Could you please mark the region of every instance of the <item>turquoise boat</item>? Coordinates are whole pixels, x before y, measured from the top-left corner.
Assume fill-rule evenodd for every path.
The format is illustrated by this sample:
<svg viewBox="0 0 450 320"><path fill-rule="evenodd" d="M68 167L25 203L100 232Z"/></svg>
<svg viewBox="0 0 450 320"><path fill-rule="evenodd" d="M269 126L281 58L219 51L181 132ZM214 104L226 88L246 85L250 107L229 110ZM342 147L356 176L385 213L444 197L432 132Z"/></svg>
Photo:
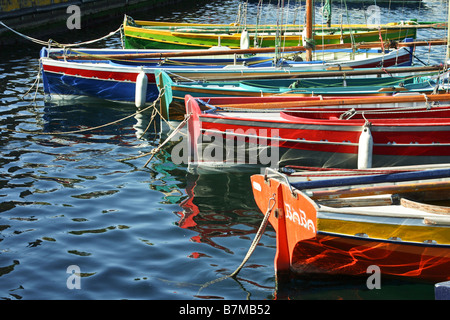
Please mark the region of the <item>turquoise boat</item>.
<svg viewBox="0 0 450 320"><path fill-rule="evenodd" d="M189 95L193 97L255 97L278 96L304 97L317 96L387 96L401 93L416 94L439 92L443 91L433 74L408 76L360 77L311 78L271 79L260 79L236 81L174 81L164 70L155 70L156 83L161 96L162 112L166 114L169 120L174 117L178 118L185 113L185 96Z"/></svg>

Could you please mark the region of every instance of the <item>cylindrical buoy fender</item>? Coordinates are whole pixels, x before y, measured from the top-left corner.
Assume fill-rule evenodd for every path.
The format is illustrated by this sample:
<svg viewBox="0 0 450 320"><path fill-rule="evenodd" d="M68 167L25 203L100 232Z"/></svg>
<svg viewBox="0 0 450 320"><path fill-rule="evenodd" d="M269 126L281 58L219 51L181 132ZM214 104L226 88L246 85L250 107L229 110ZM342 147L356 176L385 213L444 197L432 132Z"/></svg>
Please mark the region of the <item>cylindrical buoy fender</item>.
<svg viewBox="0 0 450 320"><path fill-rule="evenodd" d="M364 125L361 134L359 138L358 149L358 169L362 169L371 168L372 166L373 144L373 138L370 129L368 125Z"/></svg>
<svg viewBox="0 0 450 320"><path fill-rule="evenodd" d="M302 39L302 46L306 47L307 45L307 30L308 29L304 28L301 33Z"/></svg>
<svg viewBox="0 0 450 320"><path fill-rule="evenodd" d="M135 96L135 103L136 107L140 108L144 106L146 102L148 80L148 78L145 72L144 72L142 68L136 79Z"/></svg>
<svg viewBox="0 0 450 320"><path fill-rule="evenodd" d="M244 29L241 34L240 43L240 49L249 49L250 45L249 46L250 41L249 36L247 29Z"/></svg>

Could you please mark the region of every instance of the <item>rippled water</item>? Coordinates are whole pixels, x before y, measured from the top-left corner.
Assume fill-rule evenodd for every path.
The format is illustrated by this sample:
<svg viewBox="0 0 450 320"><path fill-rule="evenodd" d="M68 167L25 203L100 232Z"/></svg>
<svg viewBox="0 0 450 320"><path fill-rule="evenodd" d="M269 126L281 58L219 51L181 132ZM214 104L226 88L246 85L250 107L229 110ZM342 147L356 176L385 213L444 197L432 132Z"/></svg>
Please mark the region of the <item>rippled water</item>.
<svg viewBox="0 0 450 320"><path fill-rule="evenodd" d="M207 286L208 282L229 274L240 265L261 222L261 215L252 198L248 173L201 175L189 173L186 167L173 165L168 148L160 151L147 167L143 167L149 156L124 162L118 160L148 152L161 141L151 128L141 137L151 117L150 112L92 131L64 134L60 133L100 126L133 114L135 108L109 104L51 104L44 101L40 82L37 92L33 86L38 76L39 46L31 44L0 52L0 62L0 153L0 298L5 299L199 299L424 299L433 298L433 284L384 279L381 290L368 290L364 278L321 277L297 279L277 284L273 271L275 248L275 233L268 227L253 255L236 279L227 279ZM195 8L180 7L173 11L145 12L135 19L205 22L234 22L238 2L229 0L198 4ZM447 21L442 1L424 1L417 6L382 6L382 20L394 21L414 17L424 20ZM71 42L96 38L116 29L122 21L118 20L95 31L73 35L68 32L63 39ZM70 289L68 266L78 266L81 272L80 289ZM422 48L421 60L437 60L441 58L443 50ZM346 9L363 23L364 10L353 4ZM115 37L99 44L99 46L118 47L120 39ZM420 31L419 37L442 37L444 33ZM248 7L254 11L257 1L252 1ZM335 9L338 15L346 11Z"/></svg>

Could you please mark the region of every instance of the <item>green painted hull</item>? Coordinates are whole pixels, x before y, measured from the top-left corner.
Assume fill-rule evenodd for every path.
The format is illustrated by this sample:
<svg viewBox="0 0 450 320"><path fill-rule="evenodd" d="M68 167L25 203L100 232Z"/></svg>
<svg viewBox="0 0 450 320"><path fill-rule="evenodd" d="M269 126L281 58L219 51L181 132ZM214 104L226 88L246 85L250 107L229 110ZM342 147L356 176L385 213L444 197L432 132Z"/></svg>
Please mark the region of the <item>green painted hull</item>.
<svg viewBox="0 0 450 320"><path fill-rule="evenodd" d="M142 21L136 22L130 17L124 17L124 47L130 49L205 49L217 46L224 46L234 49L241 49L241 38L242 26L211 25L193 24L159 23ZM392 40L402 41L406 38L416 39L417 29L413 26L386 25L386 27L380 29L368 28L361 25L352 25L341 29L334 26L326 31L316 26L314 40L315 44L331 44L373 42ZM248 26L248 44L250 48L255 47L255 41L258 47L276 47L281 45L285 47L300 46L304 44L298 26L286 26L291 31L286 31L281 37L277 37L277 28L268 25L259 27L257 33L252 26Z"/></svg>
<svg viewBox="0 0 450 320"><path fill-rule="evenodd" d="M191 37L179 36L180 33L174 33L168 32L164 34L158 33L152 33L150 29L143 29L142 31L126 30L124 35L125 43L125 48L130 49L195 49L208 48L219 45L228 47L234 49L240 49L240 36L223 36L215 34L200 37L194 33ZM317 44L333 44L357 42L375 42L380 41L380 33L383 40L396 40L400 41L406 38L416 38L416 29L405 29L403 30L388 30L383 33L368 31L353 32L351 37L349 33L344 34L342 38L340 34L329 34L322 36L318 34L314 37ZM289 36L285 38L281 37L281 42L286 47L303 45L301 36L296 36ZM258 38L259 47L276 47L276 42L275 35ZM253 47L254 37L250 35L250 47Z"/></svg>

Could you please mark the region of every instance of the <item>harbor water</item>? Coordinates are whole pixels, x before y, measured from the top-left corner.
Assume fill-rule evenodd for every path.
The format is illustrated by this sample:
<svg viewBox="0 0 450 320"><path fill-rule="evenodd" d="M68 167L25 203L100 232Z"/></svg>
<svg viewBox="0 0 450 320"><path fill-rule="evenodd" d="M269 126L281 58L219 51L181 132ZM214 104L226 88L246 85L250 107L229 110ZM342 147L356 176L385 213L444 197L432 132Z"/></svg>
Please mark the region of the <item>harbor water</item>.
<svg viewBox="0 0 450 320"><path fill-rule="evenodd" d="M421 282L383 277L380 289L370 289L367 284L368 277L348 277L324 275L299 277L281 283L275 278L273 263L276 250L275 232L269 225L254 252L237 277L214 281L232 273L242 262L261 223L262 216L253 199L248 172L218 172L211 174L189 172L187 165L177 165L172 162L169 148L163 147L145 167L150 155L124 161L120 160L145 154L162 142L162 138L151 128L146 130L153 113L135 114L135 107L108 103L52 102L45 99L39 77L39 45L27 40L23 45L0 48L0 61L0 298L10 300L101 300L120 299L153 300L363 300L434 299L434 283ZM191 7L182 7L139 13L134 19L206 23L235 23L239 1L217 0ZM447 2L438 0L425 0L413 3L379 4L381 24L415 18L421 21L447 21ZM115 20L94 29L69 30L52 38L61 43L72 43L99 38L118 28L123 21ZM369 1L352 2L341 8L341 1L336 1L332 8L334 22L366 23ZM444 62L445 48L423 47L416 52L415 64ZM446 38L446 30L424 30L418 32L418 39ZM121 36L117 34L94 45L98 47L120 48ZM247 23L255 23L258 0L248 3ZM276 22L277 1L263 5L271 22ZM316 0L316 23L320 23L321 12ZM295 13L293 8L289 13L292 21ZM294 8L298 1L291 1L290 7Z"/></svg>

